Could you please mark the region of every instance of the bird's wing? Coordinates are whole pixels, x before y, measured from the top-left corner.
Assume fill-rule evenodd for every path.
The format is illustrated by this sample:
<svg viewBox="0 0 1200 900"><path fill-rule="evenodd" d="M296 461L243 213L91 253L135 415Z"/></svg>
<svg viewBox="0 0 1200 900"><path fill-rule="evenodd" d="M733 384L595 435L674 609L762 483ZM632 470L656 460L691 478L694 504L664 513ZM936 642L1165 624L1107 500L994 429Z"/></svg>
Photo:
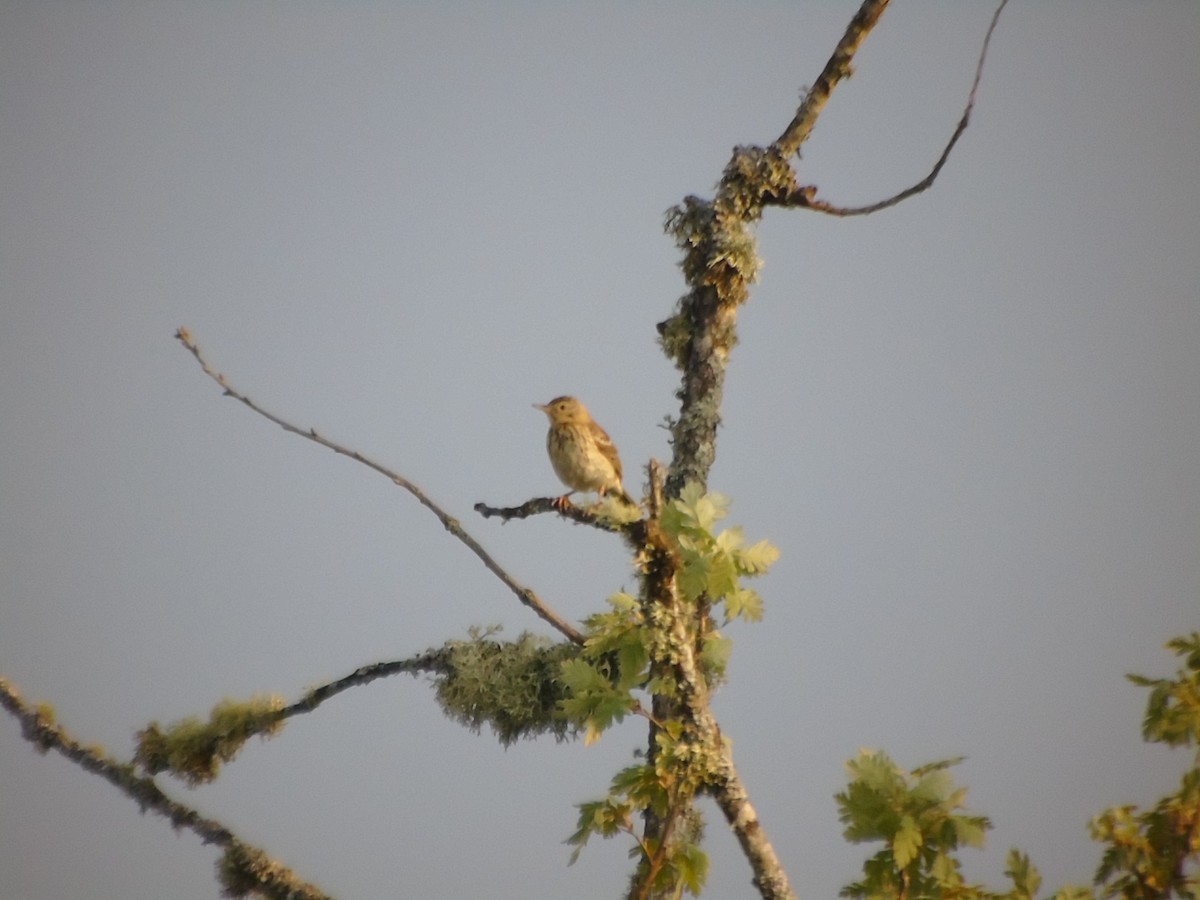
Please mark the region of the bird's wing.
<svg viewBox="0 0 1200 900"><path fill-rule="evenodd" d="M622 468L617 449L604 429L594 422L589 423L593 430L593 436L596 445L601 454L611 465L615 473L618 482L622 482L623 478Z"/></svg>

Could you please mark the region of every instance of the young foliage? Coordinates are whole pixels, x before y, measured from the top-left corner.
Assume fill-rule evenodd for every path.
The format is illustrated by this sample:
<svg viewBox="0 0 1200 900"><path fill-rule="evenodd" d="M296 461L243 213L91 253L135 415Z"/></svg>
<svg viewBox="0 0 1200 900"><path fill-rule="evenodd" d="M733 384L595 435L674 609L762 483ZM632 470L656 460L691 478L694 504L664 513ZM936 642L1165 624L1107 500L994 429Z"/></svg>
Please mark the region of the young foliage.
<svg viewBox="0 0 1200 900"><path fill-rule="evenodd" d="M1125 676L1134 684L1151 688L1141 731L1145 740L1164 743L1170 746L1190 746L1200 741L1200 632L1193 632L1189 636L1174 638L1164 646L1184 659L1184 667L1178 670L1174 680L1149 678L1132 674Z"/></svg>
<svg viewBox="0 0 1200 900"><path fill-rule="evenodd" d="M846 840L855 843L881 840L886 846L864 864L864 878L843 888L840 896L864 898L965 896L981 890L963 883L956 853L961 846L983 847L985 831L992 826L986 817L961 813L967 789L957 787L947 770L961 759L943 760L906 772L880 751L861 750L856 758L846 764L851 783L836 798Z"/></svg>
<svg viewBox="0 0 1200 900"><path fill-rule="evenodd" d="M709 869L709 859L699 846L699 831L693 836L681 837L678 829L676 839L663 844L653 839L638 837L635 825L641 814L647 810L664 819L672 819L679 809L678 798L680 786L674 772L678 768L661 753L655 765L643 763L627 767L613 777L607 797L580 804L576 830L566 841L574 847L569 862L574 863L591 836L596 835L606 838L626 833L636 841L630 856L639 857L639 879L649 878L651 888L665 896L680 897L685 891L696 897L703 889ZM658 738L661 747L676 745L675 739L663 734Z"/></svg>
<svg viewBox="0 0 1200 900"><path fill-rule="evenodd" d="M634 691L673 697L677 687L662 671L651 677L651 658L671 655L671 636L663 621L647 613L641 600L621 591L607 599L609 609L586 619L586 638L581 655L563 661L559 674L566 693L559 701L559 709L566 720L584 731L586 744L593 744L606 729L640 707ZM661 515L662 529L673 542L681 561L675 580L684 599L692 603L703 597L714 603L724 603L726 619L743 618L756 622L762 616L762 599L756 592L742 587L739 578L763 574L778 557L778 551L765 540L746 547L741 529L735 527L714 534L714 525L728 513L729 501L721 493L704 493L697 485L688 485L679 498L666 504ZM733 644L713 630L698 636L700 658L709 673L717 678L724 672ZM673 730L670 723L659 723L670 734Z"/></svg>
<svg viewBox="0 0 1200 900"><path fill-rule="evenodd" d="M1163 797L1153 808L1141 813L1132 805L1111 808L1094 817L1089 828L1094 839L1107 845L1094 879L1105 897L1141 898L1195 897L1200 880L1200 754L1198 750L1176 793ZM1127 676L1131 682L1151 689L1141 731L1145 740L1175 747L1191 747L1200 743L1200 633L1172 639L1166 647L1184 660L1174 679L1152 679L1137 675Z"/></svg>
<svg viewBox="0 0 1200 900"><path fill-rule="evenodd" d="M754 591L741 586L739 579L764 574L778 558L778 549L765 540L746 547L742 528L734 527L714 534L714 525L728 514L729 499L718 493L704 493L697 484L688 484L679 497L667 504L662 513L662 527L676 541L683 562L677 579L679 588L685 600L693 602L705 597L714 605L723 603L726 621L741 618L750 621L759 621L764 613L761 597Z"/></svg>
<svg viewBox="0 0 1200 900"><path fill-rule="evenodd" d="M1002 895L962 881L954 854L961 845L981 847L990 822L984 817L959 813L966 789L956 788L946 770L959 760L934 763L906 773L881 752L863 751L847 765L852 781L837 798L847 841L883 841L886 847L864 864L864 878L842 889L842 896L877 899L930 897L978 900L1034 900L1042 879L1027 855L1011 849L1006 871L1013 887ZM1071 884L1052 894L1053 900L1094 900L1098 897L1131 900L1165 900L1170 897L1196 898L1200 881L1200 755L1198 751L1179 788L1143 813L1132 805L1111 808L1094 817L1089 826L1093 838L1107 845L1094 880L1099 891ZM1127 676L1131 682L1151 689L1142 726L1144 739L1174 747L1200 745L1200 632L1168 641L1167 647L1184 660L1174 679L1153 679L1137 675Z"/></svg>

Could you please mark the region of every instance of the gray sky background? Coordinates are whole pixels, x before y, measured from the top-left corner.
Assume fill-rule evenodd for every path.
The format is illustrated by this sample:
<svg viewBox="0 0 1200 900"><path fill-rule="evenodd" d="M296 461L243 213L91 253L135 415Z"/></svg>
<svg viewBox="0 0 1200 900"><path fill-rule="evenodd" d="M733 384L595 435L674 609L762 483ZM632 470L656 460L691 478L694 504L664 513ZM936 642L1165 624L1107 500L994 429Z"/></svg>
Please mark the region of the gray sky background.
<svg viewBox="0 0 1200 900"><path fill-rule="evenodd" d="M206 712L219 698L275 691L287 697L370 662L407 656L484 623L547 631L412 499L370 471L277 429L221 395L171 335L187 324L220 370L258 402L401 470L457 515L512 573L575 619L633 580L618 540L546 517L504 526L471 513L474 502L513 503L559 490L543 451L545 419L529 405L568 391L582 397L619 445L634 489L648 457L665 458L676 375L655 346L655 329L683 288L662 213L688 193L708 194L735 143L768 143L782 130L857 6L855 2L722 4L72 3L0 2L0 670L80 736L128 756L137 727ZM762 819L802 898L831 898L876 848L844 845L832 799L858 746L883 747L906 767L962 753L970 807L995 821L986 852L966 852L968 875L999 886L1008 847L1030 851L1052 888L1089 879L1099 856L1085 823L1105 805L1150 802L1175 786L1186 757L1139 740L1143 696L1122 674L1173 672L1163 641L1200 625L1200 7L1192 2L1013 2L998 28L973 123L934 189L896 209L857 221L772 210L759 227L763 277L741 319L712 486L735 497L731 522L778 544L783 558L764 581L765 623L728 628L737 646L717 708ZM505 749L442 718L425 683L399 677L351 692L249 749L209 788L166 786L340 897L617 897L626 881L626 842L597 842L566 867L575 802L597 797L645 734L632 719L591 748L540 741ZM11 900L216 897L212 852L58 757L37 757L8 719L0 722L0 893ZM834 202L857 205L887 196L925 175L959 117L992 4L912 0L888 11L807 144L799 174ZM722 821L710 817L711 897L750 898L749 873Z"/></svg>

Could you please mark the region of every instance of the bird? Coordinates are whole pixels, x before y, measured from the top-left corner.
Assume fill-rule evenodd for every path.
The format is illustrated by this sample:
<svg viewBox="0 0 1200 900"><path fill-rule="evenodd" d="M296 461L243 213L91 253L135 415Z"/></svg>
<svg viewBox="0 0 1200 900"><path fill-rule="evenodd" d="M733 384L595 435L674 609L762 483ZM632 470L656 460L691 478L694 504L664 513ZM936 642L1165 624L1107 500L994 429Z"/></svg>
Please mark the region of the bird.
<svg viewBox="0 0 1200 900"><path fill-rule="evenodd" d="M564 509L571 494L581 491L595 491L602 497L610 493L633 506L637 505L622 486L622 468L617 449L607 433L591 417L585 406L573 396L558 396L546 404L532 404L547 415L550 425L547 435L547 451L555 474L571 491L556 500L556 505Z"/></svg>

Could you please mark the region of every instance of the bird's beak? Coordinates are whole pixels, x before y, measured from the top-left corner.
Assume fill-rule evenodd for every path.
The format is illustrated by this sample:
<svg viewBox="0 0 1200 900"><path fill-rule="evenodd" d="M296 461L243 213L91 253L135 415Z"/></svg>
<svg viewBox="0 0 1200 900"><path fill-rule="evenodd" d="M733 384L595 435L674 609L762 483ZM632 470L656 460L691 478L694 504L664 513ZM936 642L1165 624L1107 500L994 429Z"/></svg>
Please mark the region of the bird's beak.
<svg viewBox="0 0 1200 900"><path fill-rule="evenodd" d="M532 404L533 408L540 410L544 413L548 413L548 406L546 405L534 403Z"/></svg>

